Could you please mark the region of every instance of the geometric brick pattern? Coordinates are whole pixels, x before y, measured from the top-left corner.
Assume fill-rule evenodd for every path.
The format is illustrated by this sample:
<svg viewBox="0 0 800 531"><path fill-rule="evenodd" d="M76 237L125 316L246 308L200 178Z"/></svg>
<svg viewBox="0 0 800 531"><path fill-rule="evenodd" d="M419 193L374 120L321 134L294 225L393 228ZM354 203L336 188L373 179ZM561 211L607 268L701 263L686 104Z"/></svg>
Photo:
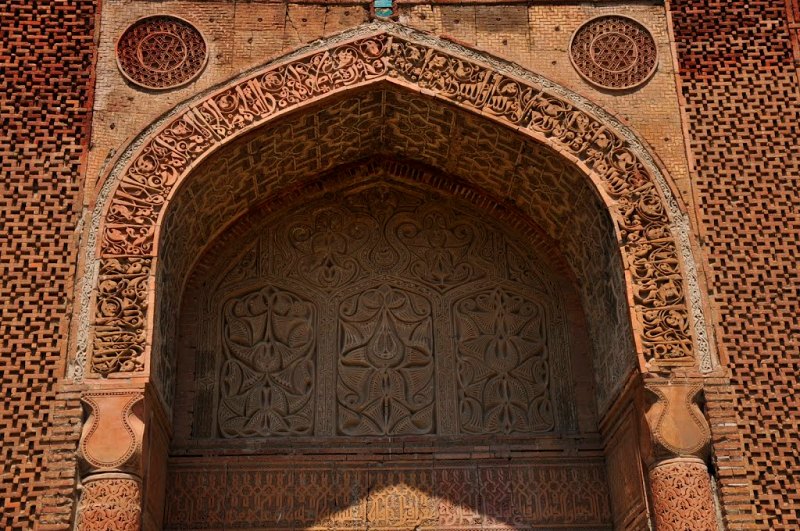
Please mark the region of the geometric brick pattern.
<svg viewBox="0 0 800 531"><path fill-rule="evenodd" d="M0 431L2 435L0 501L0 527L7 529L32 529L34 516L43 513L42 522L69 524L75 477L73 457L81 409L75 407L75 395L59 393L58 381L64 374L68 309L74 272L74 232L79 212L83 162L88 139L93 71L95 3L91 1L69 2L16 0L4 2L0 15L0 157L0 206L2 229L0 240L0 364Z"/></svg>
<svg viewBox="0 0 800 531"><path fill-rule="evenodd" d="M117 44L117 54L118 64L124 76L137 85L155 90L177 87L190 81L200 73L207 59L207 49L205 41L199 31L189 23L175 17L159 16L139 20L128 28L123 34Z"/></svg>
<svg viewBox="0 0 800 531"><path fill-rule="evenodd" d="M634 87L644 82L653 74L657 65L657 55L656 44L650 32L635 20L617 16L607 16L593 19L581 26L574 34L570 44L570 58L575 68L584 78L600 87L608 89L625 89Z"/></svg>
<svg viewBox="0 0 800 531"><path fill-rule="evenodd" d="M712 425L717 425L715 458L730 526L741 529L754 520L761 529L797 529L800 525L800 490L796 487L800 471L798 447L800 393L797 382L800 365L800 285L798 279L800 236L800 150L800 94L785 1L705 0L676 0L671 3L683 96L686 102L690 148L695 159L694 178L699 207L697 211L710 270L710 296L717 309L719 346L732 372L732 388L723 384L709 396ZM725 422L738 424L743 433L742 444L726 429ZM717 397L729 405L715 405L712 400ZM755 516L750 509L754 497Z"/></svg>

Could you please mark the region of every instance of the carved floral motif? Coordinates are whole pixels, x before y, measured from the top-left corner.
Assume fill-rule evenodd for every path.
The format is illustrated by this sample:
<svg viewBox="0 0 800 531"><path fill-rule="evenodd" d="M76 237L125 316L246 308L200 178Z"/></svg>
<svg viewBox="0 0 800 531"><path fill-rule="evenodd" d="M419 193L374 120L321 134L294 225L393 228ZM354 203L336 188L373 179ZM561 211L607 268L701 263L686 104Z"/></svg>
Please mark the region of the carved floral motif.
<svg viewBox="0 0 800 531"><path fill-rule="evenodd" d="M312 433L314 405L312 390L315 373L315 341L316 311L313 304L290 292L271 287L241 296L228 302L223 311L223 341L225 357L220 376L220 403L218 411L220 430L224 437L242 437Z"/></svg>
<svg viewBox="0 0 800 531"><path fill-rule="evenodd" d="M251 125L266 122L276 114L333 91L363 83L388 78L430 90L462 107L484 113L552 145L572 160L580 161L592 171L606 195L621 205L613 213L624 243L672 241L670 220L651 174L623 137L596 118L551 91L513 77L470 59L397 35L384 33L342 44L268 68L204 99L171 120L134 154L106 210L105 224L101 229L101 252L106 261L113 257L154 256L153 240L156 223L171 191L198 158ZM693 362L692 335L683 276L637 267L633 290L637 316L641 325L646 359ZM147 340L137 321L151 319L145 296L135 297L122 320L115 321L112 329L95 329L97 338L91 364L93 370L100 373L141 371ZM349 273L336 263L334 255L315 254L316 263L307 263L307 274L316 274L320 282L341 282L336 275ZM444 262L459 258L455 247L420 259ZM101 290L96 306L105 307L107 290ZM657 260L666 260L661 249ZM677 260L677 253L665 261Z"/></svg>
<svg viewBox="0 0 800 531"><path fill-rule="evenodd" d="M394 435L430 433L434 428L433 330L430 303L424 298L412 292L384 285L377 288L367 290L344 301L340 308L339 346L340 350L337 397L339 405L339 430L346 435Z"/></svg>
<svg viewBox="0 0 800 531"><path fill-rule="evenodd" d="M141 531L141 485L137 479L111 476L93 478L84 482L78 507L76 529L80 531Z"/></svg>
<svg viewBox="0 0 800 531"><path fill-rule="evenodd" d="M544 309L540 304L515 293L502 289L494 289L461 300L456 304L455 325L458 347L459 412L462 430L469 433L526 433L552 430L554 422L548 387L550 373L547 352L547 321Z"/></svg>
<svg viewBox="0 0 800 531"><path fill-rule="evenodd" d="M706 466L702 461L695 459L677 459L664 462L652 468L649 475L656 529L668 531L715 531L719 528L716 521L710 477Z"/></svg>

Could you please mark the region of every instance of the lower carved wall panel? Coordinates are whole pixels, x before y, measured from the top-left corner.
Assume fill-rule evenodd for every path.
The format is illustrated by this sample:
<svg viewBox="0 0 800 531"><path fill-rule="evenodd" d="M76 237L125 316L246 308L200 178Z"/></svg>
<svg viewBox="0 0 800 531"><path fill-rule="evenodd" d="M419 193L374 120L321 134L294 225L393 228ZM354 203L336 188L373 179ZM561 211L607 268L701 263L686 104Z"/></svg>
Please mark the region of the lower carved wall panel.
<svg viewBox="0 0 800 531"><path fill-rule="evenodd" d="M511 461L422 461L389 464L359 463L280 462L259 458L217 458L213 460L182 458L172 462L168 481L165 529L209 529L334 530L458 529L463 531L483 529L612 529L604 467L601 460L573 462Z"/></svg>

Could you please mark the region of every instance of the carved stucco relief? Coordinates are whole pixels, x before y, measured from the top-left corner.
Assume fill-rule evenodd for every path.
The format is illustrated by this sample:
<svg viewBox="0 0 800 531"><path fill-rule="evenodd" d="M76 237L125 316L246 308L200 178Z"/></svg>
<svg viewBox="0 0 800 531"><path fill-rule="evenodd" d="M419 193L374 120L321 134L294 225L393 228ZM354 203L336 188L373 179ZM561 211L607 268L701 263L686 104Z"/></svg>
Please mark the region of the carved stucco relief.
<svg viewBox="0 0 800 531"><path fill-rule="evenodd" d="M526 249L527 243L496 225L469 212L467 205L378 181L277 212L226 245L200 285L200 307L206 309L188 335L203 338L195 364L194 436L202 438L229 438L304 435L340 435L527 434L576 429L566 324L561 296L543 263Z"/></svg>
<svg viewBox="0 0 800 531"><path fill-rule="evenodd" d="M387 80L433 92L461 108L478 111L541 142L554 146L567 158L580 163L594 179L615 220L626 260L634 259L630 245L643 243L664 244L685 269L682 276L668 276L657 268L633 268L631 277L635 319L642 330L640 340L644 361L692 364L698 347L702 369L712 368L685 217L656 165L635 137L613 118L574 95L523 70L405 28L376 23L329 40L325 51L306 50L237 80L228 87L179 109L158 128L131 146L101 190L89 235L89 254L82 306L76 377L81 378L88 346L88 312L95 265L94 246L99 244L101 269L107 268L110 261L122 259L141 266L156 256L156 223L175 185L181 182L198 161L235 136L305 102L364 83ZM94 352L104 353L88 360L91 373L143 371L147 340L138 330L142 315L146 322L153 319L152 310L136 300L127 310L105 316L125 324L111 336L95 329ZM168 401L169 361L153 360L153 376ZM214 189L222 197L244 197L236 190ZM95 307L112 308L100 292ZM357 147L368 152L375 144L365 141ZM228 213L237 213L237 207L226 200ZM313 164L306 167L311 171L325 169ZM193 255L188 241L184 257ZM468 160L466 149L461 160ZM314 159L321 160L319 149Z"/></svg>

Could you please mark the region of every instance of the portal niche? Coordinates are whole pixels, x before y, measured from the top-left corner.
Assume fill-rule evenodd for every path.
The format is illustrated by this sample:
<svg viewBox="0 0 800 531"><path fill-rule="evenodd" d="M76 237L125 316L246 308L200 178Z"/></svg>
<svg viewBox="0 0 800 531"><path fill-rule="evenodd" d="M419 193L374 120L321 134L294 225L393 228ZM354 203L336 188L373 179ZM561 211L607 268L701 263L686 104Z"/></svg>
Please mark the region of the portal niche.
<svg viewBox="0 0 800 531"><path fill-rule="evenodd" d="M569 307L573 288L530 224L500 219L475 204L437 190L379 175L358 183L326 189L254 216L216 241L197 266L183 302L179 374L193 373L193 379L179 378L165 527L324 528L481 528L490 525L523 529L554 525L605 528L610 520L602 456L593 421L577 420L575 365L587 366L580 313Z"/></svg>

